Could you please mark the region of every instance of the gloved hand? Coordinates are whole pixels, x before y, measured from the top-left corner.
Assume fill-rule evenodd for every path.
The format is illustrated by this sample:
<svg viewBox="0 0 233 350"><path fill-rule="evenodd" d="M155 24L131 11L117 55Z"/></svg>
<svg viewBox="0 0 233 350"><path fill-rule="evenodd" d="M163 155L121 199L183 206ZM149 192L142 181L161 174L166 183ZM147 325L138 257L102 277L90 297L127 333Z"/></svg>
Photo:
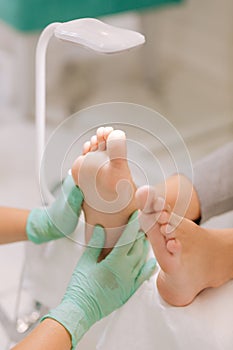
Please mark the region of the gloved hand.
<svg viewBox="0 0 233 350"><path fill-rule="evenodd" d="M81 191L75 184L71 175L68 175L62 185L61 192L51 206L46 208L36 208L31 211L28 218L26 228L26 232L29 240L33 242L38 244L63 237L72 233L75 229L77 225L80 213L83 200L83 196Z"/></svg>
<svg viewBox="0 0 233 350"><path fill-rule="evenodd" d="M74 349L81 338L94 323L106 316L124 304L134 293L142 283L152 275L156 265L155 258L145 262L148 252L148 242L143 233L139 231L139 226L136 211L132 216L125 230L112 251L105 259L98 263L98 257L104 245L104 239L105 235L102 227L96 226L92 237L87 248L77 264L66 292L60 305L43 318L51 318L56 320L64 326L72 336L72 349Z"/></svg>

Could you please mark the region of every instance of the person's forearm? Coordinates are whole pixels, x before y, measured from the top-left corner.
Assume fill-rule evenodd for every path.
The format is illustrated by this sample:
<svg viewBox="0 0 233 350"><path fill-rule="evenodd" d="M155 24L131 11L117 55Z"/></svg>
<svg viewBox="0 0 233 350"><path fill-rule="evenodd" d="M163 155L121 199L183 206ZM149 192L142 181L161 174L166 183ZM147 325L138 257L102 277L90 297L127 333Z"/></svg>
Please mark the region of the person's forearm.
<svg viewBox="0 0 233 350"><path fill-rule="evenodd" d="M3 244L27 240L26 227L27 219L29 214L29 210L18 209L12 208L0 207L0 244Z"/></svg>
<svg viewBox="0 0 233 350"><path fill-rule="evenodd" d="M178 215L183 216L189 219L193 220L197 220L201 215L200 208L200 204L199 199L197 193L190 180L183 175L177 174L172 176L165 180L166 182L155 185L156 195L165 198L166 202L170 206L172 211L176 212Z"/></svg>
<svg viewBox="0 0 233 350"><path fill-rule="evenodd" d="M67 331L61 324L56 321L48 318L43 321L23 340L17 345L12 348L12 350L42 350L40 349L47 350L71 350L71 339L70 335Z"/></svg>

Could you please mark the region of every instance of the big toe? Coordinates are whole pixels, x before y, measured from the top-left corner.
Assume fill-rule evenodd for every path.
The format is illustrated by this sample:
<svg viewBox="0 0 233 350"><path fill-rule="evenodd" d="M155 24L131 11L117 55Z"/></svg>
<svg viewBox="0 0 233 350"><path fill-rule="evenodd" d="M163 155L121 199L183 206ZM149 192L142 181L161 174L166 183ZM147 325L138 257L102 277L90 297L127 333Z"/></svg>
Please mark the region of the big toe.
<svg viewBox="0 0 233 350"><path fill-rule="evenodd" d="M109 158L111 162L122 160L126 160L127 156L126 136L124 132L120 130L113 130L109 135L107 139L107 151Z"/></svg>
<svg viewBox="0 0 233 350"><path fill-rule="evenodd" d="M136 204L139 209L140 209L145 213L150 213L154 212L154 204L156 196L156 193L154 188L146 185L141 187L136 191L135 197L136 199Z"/></svg>

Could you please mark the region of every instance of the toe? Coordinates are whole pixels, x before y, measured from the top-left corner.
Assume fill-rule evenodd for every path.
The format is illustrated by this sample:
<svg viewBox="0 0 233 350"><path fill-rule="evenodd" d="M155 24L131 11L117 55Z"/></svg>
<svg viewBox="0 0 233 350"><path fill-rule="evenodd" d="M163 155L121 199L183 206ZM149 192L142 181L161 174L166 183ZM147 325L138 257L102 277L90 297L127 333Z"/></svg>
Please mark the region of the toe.
<svg viewBox="0 0 233 350"><path fill-rule="evenodd" d="M164 198L162 197L157 197L154 202L154 203L153 207L154 211L158 212L164 210L168 211L169 213L171 210L170 206L166 203Z"/></svg>
<svg viewBox="0 0 233 350"><path fill-rule="evenodd" d="M156 193L154 188L152 187L146 186L142 186L137 190L135 195L136 203L137 207L143 211L145 213L153 213L154 211L154 202L156 199Z"/></svg>
<svg viewBox="0 0 233 350"><path fill-rule="evenodd" d="M111 127L104 127L104 137L105 141L106 141L109 135L114 129Z"/></svg>
<svg viewBox="0 0 233 350"><path fill-rule="evenodd" d="M175 238L176 236L175 232L175 228L169 224L164 224L160 226L160 231L164 236L167 239Z"/></svg>
<svg viewBox="0 0 233 350"><path fill-rule="evenodd" d="M170 215L170 223L173 227L177 228L180 224L182 224L184 218L178 215L173 212Z"/></svg>
<svg viewBox="0 0 233 350"><path fill-rule="evenodd" d="M98 127L96 134L97 138L98 148L100 151L104 151L106 148L106 141L104 136L104 132L105 128L104 127L100 127L99 129Z"/></svg>
<svg viewBox="0 0 233 350"><path fill-rule="evenodd" d="M91 145L90 141L88 141L84 143L83 148L83 153L82 151L83 155L84 155L88 153L89 151L90 153Z"/></svg>
<svg viewBox="0 0 233 350"><path fill-rule="evenodd" d="M171 239L167 241L167 249L170 253L174 254L178 255L177 254L181 253L181 249L182 247L180 241L177 239Z"/></svg>
<svg viewBox="0 0 233 350"><path fill-rule="evenodd" d="M126 136L124 132L120 130L113 130L109 135L107 139L107 151L109 156L110 162L116 162L124 160L126 160L127 153L126 144Z"/></svg>
<svg viewBox="0 0 233 350"><path fill-rule="evenodd" d="M96 151L98 147L97 136L95 135L94 134L91 138L90 144L91 142L90 151Z"/></svg>
<svg viewBox="0 0 233 350"><path fill-rule="evenodd" d="M156 215L152 213L153 214L145 214L144 212L140 212L139 215L139 223L141 228L146 234L151 230L152 230L155 225L156 225L157 221Z"/></svg>
<svg viewBox="0 0 233 350"><path fill-rule="evenodd" d="M168 224L170 221L171 217L170 213L165 210L161 211L159 216L158 219L159 224L164 225L164 224Z"/></svg>
<svg viewBox="0 0 233 350"><path fill-rule="evenodd" d="M159 262L164 262L170 254L167 250L166 245L167 244L166 239L161 233L160 230L160 226L157 222L156 215L155 213L149 214L145 214L142 212L140 212L139 219L140 226L145 233L146 233L147 237L149 240L154 251L155 255Z"/></svg>

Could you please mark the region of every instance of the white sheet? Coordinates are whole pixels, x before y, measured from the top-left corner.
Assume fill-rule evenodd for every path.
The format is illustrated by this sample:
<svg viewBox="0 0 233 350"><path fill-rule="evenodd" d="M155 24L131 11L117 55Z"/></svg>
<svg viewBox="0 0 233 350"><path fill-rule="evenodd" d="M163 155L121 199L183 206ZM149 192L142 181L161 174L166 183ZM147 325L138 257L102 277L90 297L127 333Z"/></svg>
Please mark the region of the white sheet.
<svg viewBox="0 0 233 350"><path fill-rule="evenodd" d="M156 279L159 269L158 269L155 275L148 281L144 283L125 305L106 318L95 325L91 329L84 337L77 348L77 350L145 350L211 350L233 350L233 280L219 288L205 290L195 299L193 303L185 307L173 307L164 302L158 293L156 285Z"/></svg>
<svg viewBox="0 0 233 350"><path fill-rule="evenodd" d="M152 350L156 349L167 350L198 350L233 350L233 281L217 289L209 289L201 293L190 306L182 307L174 307L170 306L161 299L158 293L155 281L156 275L143 285L129 301L111 317L97 346L97 350L117 350L121 349L134 350Z"/></svg>

